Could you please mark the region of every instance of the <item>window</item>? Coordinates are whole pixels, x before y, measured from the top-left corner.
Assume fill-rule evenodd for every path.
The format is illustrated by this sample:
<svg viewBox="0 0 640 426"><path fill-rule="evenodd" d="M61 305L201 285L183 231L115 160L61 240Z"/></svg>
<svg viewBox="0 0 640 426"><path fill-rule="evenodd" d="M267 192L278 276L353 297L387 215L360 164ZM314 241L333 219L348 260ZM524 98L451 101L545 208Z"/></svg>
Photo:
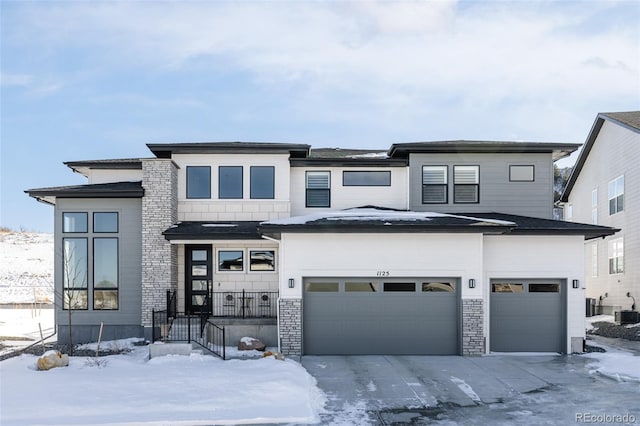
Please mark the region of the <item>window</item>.
<svg viewBox="0 0 640 426"><path fill-rule="evenodd" d="M623 211L624 207L624 176L619 176L619 177L609 182L608 188L609 210L609 214L612 215L617 213Z"/></svg>
<svg viewBox="0 0 640 426"><path fill-rule="evenodd" d="M448 201L448 187L447 166L423 166L422 171L422 204L446 204Z"/></svg>
<svg viewBox="0 0 640 426"><path fill-rule="evenodd" d="M597 224L598 220L597 213L598 195L598 191L599 190L595 189L592 192L592 199L591 203L592 211L592 224Z"/></svg>
<svg viewBox="0 0 640 426"><path fill-rule="evenodd" d="M305 290L308 292L338 292L339 288L339 283L335 282L329 282L325 283L319 282L306 282L305 285Z"/></svg>
<svg viewBox="0 0 640 426"><path fill-rule="evenodd" d="M620 274L624 272L624 252L623 239L620 238L609 242L609 274Z"/></svg>
<svg viewBox="0 0 640 426"><path fill-rule="evenodd" d="M343 171L343 186L391 186L391 171Z"/></svg>
<svg viewBox="0 0 640 426"><path fill-rule="evenodd" d="M94 290L93 294L94 302L94 309L99 310L113 310L118 309L118 238L94 238L93 243L93 270L94 278L93 282Z"/></svg>
<svg viewBox="0 0 640 426"><path fill-rule="evenodd" d="M211 198L211 168L208 166L187 166L187 198L200 199Z"/></svg>
<svg viewBox="0 0 640 426"><path fill-rule="evenodd" d="M512 182L534 182L534 165L510 165L509 172L509 180Z"/></svg>
<svg viewBox="0 0 640 426"><path fill-rule="evenodd" d="M223 199L243 199L243 166L219 166L219 189L218 198Z"/></svg>
<svg viewBox="0 0 640 426"><path fill-rule="evenodd" d="M62 261L63 281L63 309L82 310L88 309L87 285L88 279L88 263L87 238L63 238L63 257Z"/></svg>
<svg viewBox="0 0 640 426"><path fill-rule="evenodd" d="M253 199L274 199L274 186L275 182L274 180L275 168L272 166L252 166L250 169L250 197Z"/></svg>
<svg viewBox="0 0 640 426"><path fill-rule="evenodd" d="M422 292L455 292L455 287L453 283L447 282L426 282L422 284Z"/></svg>
<svg viewBox="0 0 640 426"><path fill-rule="evenodd" d="M532 283L530 284L529 285L529 292L532 293L556 293L560 292L560 285L558 284L544 284Z"/></svg>
<svg viewBox="0 0 640 426"><path fill-rule="evenodd" d="M330 171L306 171L306 207L330 207Z"/></svg>
<svg viewBox="0 0 640 426"><path fill-rule="evenodd" d="M370 282L345 282L345 292L378 292L378 283Z"/></svg>
<svg viewBox="0 0 640 426"><path fill-rule="evenodd" d="M95 212L93 215L93 229L94 233L118 233L118 212Z"/></svg>
<svg viewBox="0 0 640 426"><path fill-rule="evenodd" d="M244 271L244 250L219 250L218 253L218 271L223 272Z"/></svg>
<svg viewBox="0 0 640 426"><path fill-rule="evenodd" d="M597 277L598 275L598 245L599 244L595 243L591 245L591 276L593 277Z"/></svg>
<svg viewBox="0 0 640 426"><path fill-rule="evenodd" d="M520 283L492 283L492 292L499 293L522 293L524 290L524 285Z"/></svg>
<svg viewBox="0 0 640 426"><path fill-rule="evenodd" d="M414 282L409 283L395 282L385 282L383 285L383 292L415 292L415 288L416 286Z"/></svg>
<svg viewBox="0 0 640 426"><path fill-rule="evenodd" d="M454 203L479 203L479 166L454 166Z"/></svg>
<svg viewBox="0 0 640 426"><path fill-rule="evenodd" d="M250 271L275 271L275 251L271 250L250 250Z"/></svg>
<svg viewBox="0 0 640 426"><path fill-rule="evenodd" d="M63 212L63 233L88 233L88 213L84 212Z"/></svg>

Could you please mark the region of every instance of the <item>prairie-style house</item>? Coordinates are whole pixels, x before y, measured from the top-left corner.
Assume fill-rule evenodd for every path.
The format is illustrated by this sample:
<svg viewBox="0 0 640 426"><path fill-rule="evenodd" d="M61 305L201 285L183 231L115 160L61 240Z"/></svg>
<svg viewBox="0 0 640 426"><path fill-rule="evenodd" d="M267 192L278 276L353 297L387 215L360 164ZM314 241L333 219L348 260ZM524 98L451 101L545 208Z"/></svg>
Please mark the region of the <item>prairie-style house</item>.
<svg viewBox="0 0 640 426"><path fill-rule="evenodd" d="M580 147L569 143L470 141L463 140L392 144L388 150L314 149L305 144L228 142L148 144L152 157L66 162L67 167L87 177L87 185L29 189L29 196L54 205L56 265L56 318L60 340L67 336L66 309L73 309L73 342L96 340L100 323L104 323L103 339L142 336L152 340L191 341L210 349L236 344L242 336L256 337L288 354L433 354L480 355L492 352L541 351L567 353L583 350L584 330L584 243L604 237L613 238L616 229L600 225L553 220L553 163Z"/></svg>

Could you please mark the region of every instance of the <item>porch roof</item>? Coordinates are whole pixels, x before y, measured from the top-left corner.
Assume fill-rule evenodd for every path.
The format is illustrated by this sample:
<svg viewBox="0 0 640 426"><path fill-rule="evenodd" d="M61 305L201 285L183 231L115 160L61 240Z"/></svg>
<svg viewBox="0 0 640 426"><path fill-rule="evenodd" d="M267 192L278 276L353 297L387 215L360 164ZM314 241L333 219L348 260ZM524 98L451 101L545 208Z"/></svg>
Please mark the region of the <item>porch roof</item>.
<svg viewBox="0 0 640 426"><path fill-rule="evenodd" d="M163 234L167 240L262 240L261 236L257 229L260 222L256 221L182 221L173 225L163 232Z"/></svg>

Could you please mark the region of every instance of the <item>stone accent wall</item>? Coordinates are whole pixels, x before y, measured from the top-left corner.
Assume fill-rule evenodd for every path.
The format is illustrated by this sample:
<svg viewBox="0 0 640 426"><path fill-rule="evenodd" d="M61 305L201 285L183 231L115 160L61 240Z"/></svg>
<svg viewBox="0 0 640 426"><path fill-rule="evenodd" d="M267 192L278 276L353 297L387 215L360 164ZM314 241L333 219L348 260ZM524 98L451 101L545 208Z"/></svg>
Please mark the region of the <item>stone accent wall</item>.
<svg viewBox="0 0 640 426"><path fill-rule="evenodd" d="M279 333L280 349L284 355L302 355L302 299L281 299L279 309Z"/></svg>
<svg viewBox="0 0 640 426"><path fill-rule="evenodd" d="M177 166L169 159L145 159L142 163L143 178L142 183L145 193L142 202L142 325L147 327L152 325L152 308L157 310L166 308L166 289L177 289L177 248L169 243L161 233L177 221Z"/></svg>
<svg viewBox="0 0 640 426"><path fill-rule="evenodd" d="M479 356L483 355L485 350L484 346L483 325L483 299L462 299L462 316L463 326L462 331L463 337L462 356Z"/></svg>

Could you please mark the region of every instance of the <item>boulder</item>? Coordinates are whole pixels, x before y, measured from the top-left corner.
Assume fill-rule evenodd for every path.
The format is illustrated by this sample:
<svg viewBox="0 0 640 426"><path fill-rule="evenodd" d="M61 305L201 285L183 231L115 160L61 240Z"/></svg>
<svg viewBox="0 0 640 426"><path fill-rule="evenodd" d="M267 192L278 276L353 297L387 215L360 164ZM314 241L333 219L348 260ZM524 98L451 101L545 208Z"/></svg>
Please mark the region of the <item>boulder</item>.
<svg viewBox="0 0 640 426"><path fill-rule="evenodd" d="M284 361L285 358L284 355L279 352L275 351L267 351L263 353L263 358L270 357L274 357L275 359Z"/></svg>
<svg viewBox="0 0 640 426"><path fill-rule="evenodd" d="M240 341L238 345L238 350L244 351L253 350L264 351L266 347L264 343L257 339L250 337L243 337Z"/></svg>
<svg viewBox="0 0 640 426"><path fill-rule="evenodd" d="M69 365L69 358L67 354L62 354L60 351L48 351L40 357L37 361L37 366L38 370L49 370L53 368L60 367L65 367Z"/></svg>

